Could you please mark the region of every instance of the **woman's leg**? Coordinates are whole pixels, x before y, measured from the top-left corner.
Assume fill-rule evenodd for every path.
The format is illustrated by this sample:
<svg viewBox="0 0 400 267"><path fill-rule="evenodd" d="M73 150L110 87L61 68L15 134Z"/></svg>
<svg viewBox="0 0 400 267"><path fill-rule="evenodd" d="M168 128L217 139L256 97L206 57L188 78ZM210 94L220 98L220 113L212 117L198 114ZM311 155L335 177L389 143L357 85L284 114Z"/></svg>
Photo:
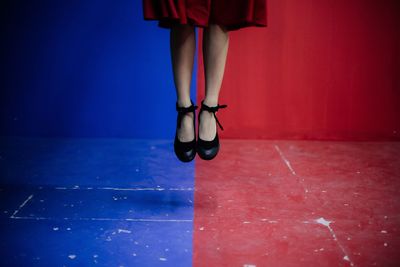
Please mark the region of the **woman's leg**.
<svg viewBox="0 0 400 267"><path fill-rule="evenodd" d="M180 107L188 107L191 105L190 98L190 86L193 68L194 59L196 44L194 26L188 25L176 25L171 28L170 33L170 44L171 58L174 80L177 96L177 102ZM177 130L178 139L183 142L191 141L195 138L193 126L193 113L189 112L182 117L181 128Z"/></svg>
<svg viewBox="0 0 400 267"><path fill-rule="evenodd" d="M208 28L204 28L203 35L203 54L205 78L205 97L204 104L211 106L216 106L218 103L218 99L224 73L225 65L229 43L229 35L227 30L222 25L210 24ZM210 141L216 136L216 122L212 112L203 111L201 114L201 123L199 126L199 134L203 140Z"/></svg>

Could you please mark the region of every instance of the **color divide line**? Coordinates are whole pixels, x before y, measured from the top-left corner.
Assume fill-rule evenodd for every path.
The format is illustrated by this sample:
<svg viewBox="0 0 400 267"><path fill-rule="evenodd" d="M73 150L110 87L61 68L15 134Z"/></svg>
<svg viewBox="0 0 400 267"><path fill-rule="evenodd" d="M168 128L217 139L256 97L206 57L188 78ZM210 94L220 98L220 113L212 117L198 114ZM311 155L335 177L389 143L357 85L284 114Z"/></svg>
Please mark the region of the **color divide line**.
<svg viewBox="0 0 400 267"><path fill-rule="evenodd" d="M33 220L61 220L59 219L66 220L76 220L97 221L123 221L144 222L193 222L193 220L189 219L155 219L135 218L120 218L122 219L114 218L84 218L86 217L80 218L70 218L66 217L62 218L42 217L17 216L9 217L12 219Z"/></svg>

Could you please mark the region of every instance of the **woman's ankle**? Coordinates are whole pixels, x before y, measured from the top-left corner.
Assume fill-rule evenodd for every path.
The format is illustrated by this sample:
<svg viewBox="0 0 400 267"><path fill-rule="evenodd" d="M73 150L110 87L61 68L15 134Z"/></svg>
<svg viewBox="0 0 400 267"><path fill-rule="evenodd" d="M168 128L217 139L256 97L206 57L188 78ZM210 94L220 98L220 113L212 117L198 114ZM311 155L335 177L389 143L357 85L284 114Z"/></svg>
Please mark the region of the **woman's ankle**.
<svg viewBox="0 0 400 267"><path fill-rule="evenodd" d="M178 106L181 107L187 107L191 106L191 102L190 98L186 99L177 99Z"/></svg>
<svg viewBox="0 0 400 267"><path fill-rule="evenodd" d="M214 98L205 98L203 103L208 106L211 107L217 106L218 102L218 99Z"/></svg>

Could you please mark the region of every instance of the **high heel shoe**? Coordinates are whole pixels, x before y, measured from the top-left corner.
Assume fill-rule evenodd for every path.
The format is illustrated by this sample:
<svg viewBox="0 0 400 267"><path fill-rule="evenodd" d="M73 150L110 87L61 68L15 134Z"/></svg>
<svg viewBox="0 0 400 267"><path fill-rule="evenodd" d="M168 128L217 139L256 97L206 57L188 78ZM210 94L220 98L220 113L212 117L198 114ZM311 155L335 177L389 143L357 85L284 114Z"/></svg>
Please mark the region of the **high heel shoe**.
<svg viewBox="0 0 400 267"><path fill-rule="evenodd" d="M178 106L178 102L176 102L176 109L178 112L177 123L177 127L175 133L174 147L174 151L178 159L182 161L183 162L189 162L193 160L196 154L196 146L195 123L195 110L199 107L195 105L194 105L192 101L191 99L191 106L187 107L180 107ZM185 142L179 141L177 133L177 129L180 129L181 125L182 117L189 112L193 112L193 121L194 135L194 139L191 141Z"/></svg>
<svg viewBox="0 0 400 267"><path fill-rule="evenodd" d="M220 147L219 140L218 131L218 127L216 130L216 134L213 140L209 141L204 140L200 138L200 135L198 135L198 139L196 143L196 150L199 156L204 160L210 160L214 158L218 153ZM200 125L200 116L201 112L206 110L207 111L212 112L217 123L219 127L223 130L223 128L215 114L218 110L218 109L227 107L227 105L221 105L217 104L217 106L211 107L210 107L205 104L204 103L204 99L201 103L201 107L200 111L198 115L198 125Z"/></svg>

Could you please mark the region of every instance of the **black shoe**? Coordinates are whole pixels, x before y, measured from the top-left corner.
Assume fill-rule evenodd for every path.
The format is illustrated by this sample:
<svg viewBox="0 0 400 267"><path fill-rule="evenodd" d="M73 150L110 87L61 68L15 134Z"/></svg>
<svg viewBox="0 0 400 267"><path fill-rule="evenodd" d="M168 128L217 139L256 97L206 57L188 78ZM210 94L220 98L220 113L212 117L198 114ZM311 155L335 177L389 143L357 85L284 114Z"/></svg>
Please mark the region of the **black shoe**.
<svg viewBox="0 0 400 267"><path fill-rule="evenodd" d="M192 99L191 101L191 106L187 107L180 107L178 106L178 102L176 102L176 110L178 111L177 124L177 128L175 133L174 148L175 153L179 160L183 161L184 162L189 162L193 160L196 154L196 146L195 123L195 110L199 107L194 105L193 104ZM192 141L186 142L182 142L178 139L177 130L177 129L181 127L181 123L183 115L189 112L193 112L194 139Z"/></svg>
<svg viewBox="0 0 400 267"><path fill-rule="evenodd" d="M216 135L214 139L210 141L202 140L198 134L198 139L196 145L196 149L199 156L204 160L210 160L214 158L217 154L219 150L220 144L219 145L218 128L216 131ZM220 108L225 108L228 106L226 105L219 105L212 107L210 107L204 104L204 99L201 103L201 107L200 111L198 115L198 125L200 125L200 116L201 112L205 110L208 111L213 112L215 118L217 123L221 129L222 130L224 129L223 128L215 114L218 110Z"/></svg>

